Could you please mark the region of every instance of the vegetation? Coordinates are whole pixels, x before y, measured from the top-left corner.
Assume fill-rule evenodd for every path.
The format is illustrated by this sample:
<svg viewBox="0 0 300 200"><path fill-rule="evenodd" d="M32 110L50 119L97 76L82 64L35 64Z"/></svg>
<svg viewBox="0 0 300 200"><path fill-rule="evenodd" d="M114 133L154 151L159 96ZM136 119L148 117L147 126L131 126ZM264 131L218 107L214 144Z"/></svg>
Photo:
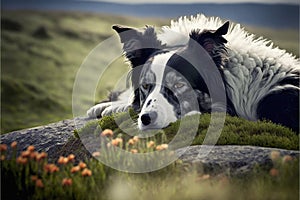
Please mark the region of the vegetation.
<svg viewBox="0 0 300 200"><path fill-rule="evenodd" d="M299 160L288 156L281 157L279 152L274 151L269 155L274 164L267 168L256 167L254 170L243 176L235 176L225 172L220 174L206 174L196 165L183 163L179 160L164 168L158 171L139 174L134 174L117 171L106 166L94 159L91 159L85 162L75 162L75 156L71 154L66 157L60 156L55 163L49 163L47 159L47 154L42 152L35 152L34 146L30 146L16 158L16 149L17 143L13 142L9 148L5 145L0 145L1 157L1 168L2 180L5 179L5 184L1 184L2 198L5 199L147 199L249 199L299 199L299 179L294 177L299 177ZM151 151L164 151L169 147L161 145L149 145L148 147L137 147L135 152L131 149L130 153L142 152L147 148ZM138 146L139 139L133 136L132 141L128 141L126 146L134 145ZM112 136L110 130L105 130L102 135L109 138ZM119 145L112 138L109 149ZM96 157L100 155L98 151L92 154ZM7 159L10 155L11 159Z"/></svg>
<svg viewBox="0 0 300 200"><path fill-rule="evenodd" d="M3 11L1 20L2 28L1 38L2 42L1 49L2 54L1 59L1 104L2 109L1 126L1 133L48 123L68 118L72 118L72 91L75 78L77 71L87 55L94 48L102 41L114 34L111 28L112 24L125 24L129 26L144 26L144 24L154 24L161 25L163 20L146 20L115 16L80 13L24 11ZM109 91L114 88L115 80L129 69L124 63L122 57L111 66L111 70L106 72L110 76L102 76L105 78L99 82L100 87L97 95L97 99L101 99L105 98ZM91 99L91 97L86 97L86 99Z"/></svg>
<svg viewBox="0 0 300 200"><path fill-rule="evenodd" d="M147 24L152 24L158 26L169 24L169 20L165 19L139 19L131 17L124 17L108 15L69 12L7 11L2 11L1 16L1 134L14 130L31 127L56 121L68 118L72 118L72 90L76 73L84 59L95 46L115 33L111 29L112 24L122 24L135 27L141 27ZM299 45L298 32L294 30L272 30L260 28L247 27L250 31L273 40L275 44L292 52L296 55L299 55L298 43ZM99 86L97 90L96 99L101 100L107 95L108 91L115 87L115 81L127 71L128 67L123 62L123 57L115 61L99 82ZM81 98L91 101L92 97L86 96ZM105 52L98 57L106 57ZM84 108L87 102L82 102Z"/></svg>
<svg viewBox="0 0 300 200"><path fill-rule="evenodd" d="M299 138L297 134L288 128L266 121L258 121L256 122L250 121L236 117L226 116L225 123L219 138L216 144L219 145L248 145L279 148L298 150L299 148ZM98 121L91 122L78 132L79 135L90 134L98 134L99 130L112 129L116 135L122 135L126 142L129 138L128 133L131 135L139 135L140 131L131 124L136 123L137 115L136 116L132 110L130 110L131 119L127 117L127 113L119 113L115 115L104 117ZM192 145L202 144L206 135L209 126L211 122L211 114L202 114L204 115L196 116L196 121L194 116L189 116L185 118L182 126L191 127L197 123L198 129L197 133L192 143ZM166 128L157 132L155 136L149 137L147 139L158 141L158 143L169 143L177 133L178 136L178 131L181 124L182 120L177 121ZM193 133L189 133L189 129L184 129L184 135L193 135ZM145 133L141 134L145 136ZM199 118L199 124L198 121L198 116Z"/></svg>
<svg viewBox="0 0 300 200"><path fill-rule="evenodd" d="M131 174L118 171L106 166L94 159L80 161L71 154L65 157L61 156L53 163L48 160L46 152L35 152L34 146L30 146L19 155L15 155L18 143L14 142L10 146L0 145L1 179L1 198L6 199L121 199L198 199L299 199L299 178L299 160L288 156L282 157L275 150L270 156L273 162L272 166L262 168L258 167L244 176L237 177L225 172L221 174L206 174L197 166L177 161L158 171L139 174ZM140 27L150 23L158 26L169 24L169 20L161 19L137 19L129 17L69 12L7 11L2 11L1 16L1 105L1 133L48 123L72 117L72 88L77 71L84 59L95 46L113 34L111 24L124 24L129 26ZM185 126L189 126L196 120L199 130L191 144L202 144L209 124L211 116L207 114L201 116L199 120L193 116L178 121L146 140L138 137L139 133L132 125L125 113L120 113L114 116L108 116L89 124L80 130L74 132L80 137L91 134L99 137L100 126L103 131L101 137L107 138L107 148L121 147L133 154L138 153L160 151L164 152L168 147L167 143L174 138L182 121L186 120ZM252 122L234 117L227 116L223 130L217 144L242 144L291 149L299 149L299 139L295 133L284 127L267 122ZM298 32L291 30L271 30L259 28L248 27L251 31L274 40L276 44L298 55ZM125 73L128 69L121 58L115 61L99 82L96 99L102 99L106 96L107 92L115 87L115 81ZM136 120L137 116L134 112L130 111L131 118ZM127 136L123 131L133 133L135 137ZM91 97L87 96L82 98L90 101ZM100 153L96 151L93 155L97 157ZM121 126L116 126L116 118ZM100 56L105 57L104 51Z"/></svg>

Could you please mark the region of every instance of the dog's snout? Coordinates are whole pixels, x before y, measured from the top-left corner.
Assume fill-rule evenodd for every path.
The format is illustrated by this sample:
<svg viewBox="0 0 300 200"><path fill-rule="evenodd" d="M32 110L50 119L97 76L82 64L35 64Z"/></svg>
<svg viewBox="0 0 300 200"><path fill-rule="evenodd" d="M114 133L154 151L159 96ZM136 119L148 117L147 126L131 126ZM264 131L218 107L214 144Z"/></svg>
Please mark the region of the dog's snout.
<svg viewBox="0 0 300 200"><path fill-rule="evenodd" d="M141 116L141 120L143 124L143 125L147 126L148 125L151 123L151 118L149 114L147 113L148 114L144 114Z"/></svg>
<svg viewBox="0 0 300 200"><path fill-rule="evenodd" d="M142 124L146 126L152 123L156 120L157 116L157 113L155 112L148 112L150 113L146 113L141 116L141 120Z"/></svg>

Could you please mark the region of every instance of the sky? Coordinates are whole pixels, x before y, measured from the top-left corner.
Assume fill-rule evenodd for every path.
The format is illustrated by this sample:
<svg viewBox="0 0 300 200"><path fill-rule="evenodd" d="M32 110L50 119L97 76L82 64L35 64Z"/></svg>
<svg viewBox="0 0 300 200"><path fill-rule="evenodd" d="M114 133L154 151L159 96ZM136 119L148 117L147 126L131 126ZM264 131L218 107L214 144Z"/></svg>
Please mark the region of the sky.
<svg viewBox="0 0 300 200"><path fill-rule="evenodd" d="M243 3L247 2L258 3L287 3L296 4L300 5L299 0L213 0L215 1L209 0L83 0L86 1L102 1L114 3L140 3L138 4L145 3Z"/></svg>

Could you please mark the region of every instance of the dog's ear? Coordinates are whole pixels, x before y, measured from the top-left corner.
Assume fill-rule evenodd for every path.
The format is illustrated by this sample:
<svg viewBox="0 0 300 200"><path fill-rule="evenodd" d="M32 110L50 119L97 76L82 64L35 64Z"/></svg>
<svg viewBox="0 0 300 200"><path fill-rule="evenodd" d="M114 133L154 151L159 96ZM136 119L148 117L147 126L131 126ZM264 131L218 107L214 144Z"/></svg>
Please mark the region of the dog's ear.
<svg viewBox="0 0 300 200"><path fill-rule="evenodd" d="M112 28L118 33L121 41L124 45L123 44L123 49L128 60L130 61L133 68L143 64L146 62L150 55L154 53L154 52L163 48L165 46L160 43L162 42L157 39L157 37L154 28L150 26L146 26L146 28L145 29L140 31L136 29L128 27L124 27L119 25L114 25Z"/></svg>
<svg viewBox="0 0 300 200"><path fill-rule="evenodd" d="M229 21L226 22L219 28L214 32L214 34L219 36L226 35L228 31L229 27Z"/></svg>
<svg viewBox="0 0 300 200"><path fill-rule="evenodd" d="M216 64L221 65L223 62L224 55L222 54L226 54L226 49L224 44L228 41L222 36L227 34L229 26L229 21L225 23L220 27L216 30L205 30L201 32L200 30L193 30L190 35L190 39L194 41L189 41L189 46L191 46L195 45L195 41L203 47L214 60Z"/></svg>

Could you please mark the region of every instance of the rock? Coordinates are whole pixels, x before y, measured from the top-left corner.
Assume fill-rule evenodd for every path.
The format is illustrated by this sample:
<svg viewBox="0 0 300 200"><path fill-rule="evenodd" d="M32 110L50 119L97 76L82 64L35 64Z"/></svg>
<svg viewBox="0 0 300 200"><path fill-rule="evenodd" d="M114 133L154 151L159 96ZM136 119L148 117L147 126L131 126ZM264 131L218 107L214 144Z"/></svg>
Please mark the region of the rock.
<svg viewBox="0 0 300 200"><path fill-rule="evenodd" d="M216 146L213 147L207 156L203 156L198 152L205 152L213 146L197 145L179 149L175 151L180 157L183 162L195 164L201 168L206 173L224 173L224 172L235 175L243 174L250 171L250 170L257 165L262 166L268 169L272 167L272 161L270 158L271 151L276 151L280 152L281 156L288 155L295 157L299 157L299 151L286 150L282 149L258 147L254 146L240 146L236 145ZM85 148L81 141L87 140L90 141L91 136L82 137L79 139L74 136L74 130L82 127L92 119L82 117L72 120L64 120L56 123L24 130L16 131L2 135L1 136L1 143L9 145L14 141L18 141L18 153L26 149L30 145L34 145L36 150L40 152L42 151L47 152L50 162L56 160L61 155L67 156L71 153L75 154L76 159L83 160L92 156ZM100 144L99 141L92 140L91 143ZM95 144L91 144L92 147Z"/></svg>
<svg viewBox="0 0 300 200"><path fill-rule="evenodd" d="M299 157L300 151L286 150L282 149L251 146L228 145L220 146L214 146L208 155L203 157L204 156L199 155L200 149L202 147L205 153L212 146L203 146L197 145L177 150L178 154L183 155L179 158L184 162L190 163L197 164L201 165L205 173L219 173L226 172L234 175L243 174L248 172L256 166L260 166L266 168L271 168L273 164L270 155L272 151L279 151L281 156L289 155L293 157Z"/></svg>
<svg viewBox="0 0 300 200"><path fill-rule="evenodd" d="M14 141L18 142L17 150L17 154L23 151L30 145L34 145L37 152L43 151L48 153L49 159L56 159L61 149L68 141L74 137L74 130L83 127L86 122L90 121L90 119L82 117L80 118L65 120L47 125L43 126L36 127L28 129L16 131L2 135L1 136L1 143L9 145ZM75 120L76 122L76 128L75 125Z"/></svg>

